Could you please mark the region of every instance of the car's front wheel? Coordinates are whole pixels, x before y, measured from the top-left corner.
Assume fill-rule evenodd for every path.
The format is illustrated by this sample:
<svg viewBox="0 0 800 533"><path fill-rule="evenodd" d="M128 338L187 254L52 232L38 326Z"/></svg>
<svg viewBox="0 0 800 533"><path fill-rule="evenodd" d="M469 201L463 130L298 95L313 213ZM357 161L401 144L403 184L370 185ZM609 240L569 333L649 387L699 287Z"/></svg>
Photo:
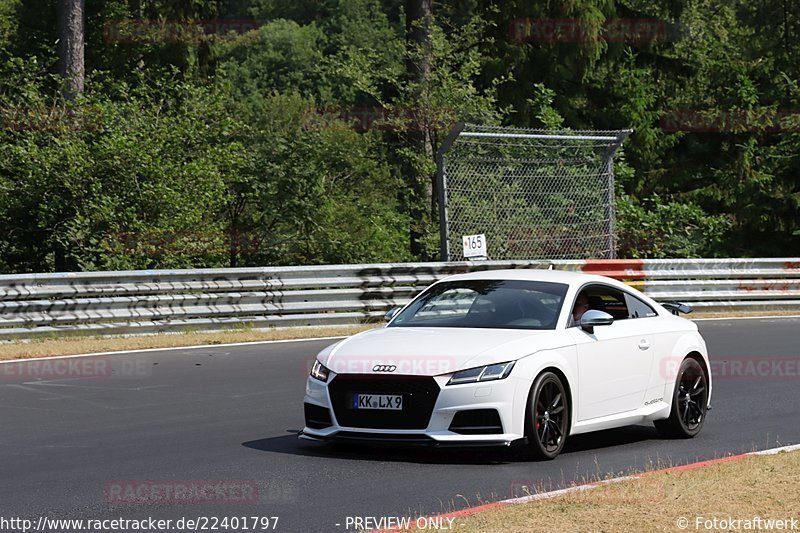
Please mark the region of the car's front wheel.
<svg viewBox="0 0 800 533"><path fill-rule="evenodd" d="M562 451L569 430L570 412L569 403L564 384L559 376L552 372L544 372L537 377L532 386L526 412L526 435L528 439L529 450L534 459L543 460L550 460L554 458Z"/></svg>
<svg viewBox="0 0 800 533"><path fill-rule="evenodd" d="M708 401L708 388L706 376L699 362L692 358L686 358L682 363L679 370L674 390L670 415L667 419L654 421L654 425L662 435L674 438L692 438L701 430L705 420Z"/></svg>

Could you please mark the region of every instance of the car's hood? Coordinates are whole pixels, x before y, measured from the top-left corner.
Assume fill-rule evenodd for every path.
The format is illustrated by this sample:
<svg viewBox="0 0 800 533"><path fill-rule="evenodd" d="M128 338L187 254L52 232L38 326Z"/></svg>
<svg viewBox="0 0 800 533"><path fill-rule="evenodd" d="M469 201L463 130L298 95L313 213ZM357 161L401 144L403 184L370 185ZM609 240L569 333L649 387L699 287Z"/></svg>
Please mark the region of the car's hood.
<svg viewBox="0 0 800 533"><path fill-rule="evenodd" d="M346 339L322 351L318 356L320 362L336 373L377 374L387 373L387 366L394 366L391 375L440 375L463 369L518 359L539 350L563 346L563 338L555 331L449 328L392 327L371 330Z"/></svg>

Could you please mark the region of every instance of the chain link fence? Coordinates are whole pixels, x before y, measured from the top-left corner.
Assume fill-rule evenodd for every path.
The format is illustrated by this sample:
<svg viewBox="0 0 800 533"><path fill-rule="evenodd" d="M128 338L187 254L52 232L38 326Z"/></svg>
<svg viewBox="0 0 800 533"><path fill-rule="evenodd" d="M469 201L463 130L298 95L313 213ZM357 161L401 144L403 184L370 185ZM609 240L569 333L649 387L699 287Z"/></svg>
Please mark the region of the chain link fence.
<svg viewBox="0 0 800 533"><path fill-rule="evenodd" d="M615 258L613 155L631 131L551 131L458 124L449 135L438 154L438 182L441 224L442 259L446 261L464 260L462 238L466 235L485 234L488 242L487 254L491 260Z"/></svg>

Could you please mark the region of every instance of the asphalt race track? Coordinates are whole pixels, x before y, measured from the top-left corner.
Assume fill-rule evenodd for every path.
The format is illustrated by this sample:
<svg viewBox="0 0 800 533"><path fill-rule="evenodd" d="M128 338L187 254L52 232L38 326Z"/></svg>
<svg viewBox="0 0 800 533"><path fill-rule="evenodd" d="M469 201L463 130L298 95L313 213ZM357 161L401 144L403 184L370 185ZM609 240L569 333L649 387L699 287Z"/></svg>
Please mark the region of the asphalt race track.
<svg viewBox="0 0 800 533"><path fill-rule="evenodd" d="M650 424L573 437L561 457L546 463L521 462L505 451L465 450L396 450L329 447L298 441L296 434L303 424L302 400L307 372L314 355L331 340L159 351L71 359L74 366L55 370L33 362L0 364L0 516L31 518L149 518L279 516L277 531L346 531L346 516L403 516L438 513L523 494L521 486L554 488L592 477L661 465L679 464L800 442L800 341L800 318L700 321L714 364L715 377L711 411L701 435L689 441L661 440ZM175 487L210 481L234 483L255 489L253 497L234 502L217 499L177 503L174 498L159 496L144 501L126 497L123 488L149 483Z"/></svg>

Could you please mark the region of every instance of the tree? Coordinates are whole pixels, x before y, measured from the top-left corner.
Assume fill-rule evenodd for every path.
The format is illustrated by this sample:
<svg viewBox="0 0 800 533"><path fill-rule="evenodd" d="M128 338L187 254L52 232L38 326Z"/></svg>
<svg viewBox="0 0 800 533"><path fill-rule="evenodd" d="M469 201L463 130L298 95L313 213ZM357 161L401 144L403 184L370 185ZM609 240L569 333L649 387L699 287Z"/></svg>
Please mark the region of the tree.
<svg viewBox="0 0 800 533"><path fill-rule="evenodd" d="M84 89L85 68L84 59L84 22L85 0L58 0L59 64L59 72L65 80L64 96L68 100L74 100Z"/></svg>
<svg viewBox="0 0 800 533"><path fill-rule="evenodd" d="M412 101L424 102L431 73L431 52L430 34L433 17L430 0L406 0L406 40L407 44L406 63L406 73L410 88L414 88L410 96ZM430 170L421 165L415 164L413 159L407 158L403 170L412 195L411 205L410 250L414 256L423 256L423 246L421 240L425 233L425 228L435 216L435 203L433 199L433 179ZM432 143L428 130L424 128L413 128L407 135L408 149L428 160L432 158L434 154Z"/></svg>

